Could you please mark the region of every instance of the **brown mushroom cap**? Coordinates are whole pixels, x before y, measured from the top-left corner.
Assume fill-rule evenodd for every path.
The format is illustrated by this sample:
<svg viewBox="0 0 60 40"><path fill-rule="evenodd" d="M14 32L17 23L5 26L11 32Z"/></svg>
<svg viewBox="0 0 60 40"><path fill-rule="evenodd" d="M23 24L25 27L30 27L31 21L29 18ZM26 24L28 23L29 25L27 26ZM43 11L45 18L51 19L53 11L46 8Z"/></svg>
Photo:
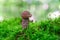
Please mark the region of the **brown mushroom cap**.
<svg viewBox="0 0 60 40"><path fill-rule="evenodd" d="M29 11L24 11L22 14L22 18L28 18L32 16Z"/></svg>

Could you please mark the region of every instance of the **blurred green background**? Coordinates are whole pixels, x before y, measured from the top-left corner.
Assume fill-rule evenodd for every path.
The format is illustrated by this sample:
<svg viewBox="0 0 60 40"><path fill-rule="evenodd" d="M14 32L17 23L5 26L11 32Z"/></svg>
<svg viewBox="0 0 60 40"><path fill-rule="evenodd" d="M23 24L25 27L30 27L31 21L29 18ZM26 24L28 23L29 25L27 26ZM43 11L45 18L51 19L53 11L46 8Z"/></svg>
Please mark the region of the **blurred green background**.
<svg viewBox="0 0 60 40"><path fill-rule="evenodd" d="M10 17L20 17L20 15L24 10L28 10L30 13L31 11L31 13L35 18L36 20L40 20L44 18L44 19L48 17L47 16L50 12L59 11L60 11L60 0L0 0L0 16L1 14L4 18L5 16L5 19ZM17 16L17 15L18 15L19 16Z"/></svg>
<svg viewBox="0 0 60 40"><path fill-rule="evenodd" d="M21 13L26 10L27 10L36 18L34 19L38 22L32 23L30 21L29 27L25 32L24 30L25 35L21 34L20 36L19 34L18 40L60 40L60 18L56 18L55 20L50 20L46 18L49 18L48 14L51 13L52 13L52 14L56 12L57 13L55 14L60 13L60 0L0 0L0 40L15 40L16 38L17 33L22 31L21 20L22 20L21 17ZM54 17L53 15L52 18ZM42 20L45 19L47 20ZM1 21L2 20L4 21Z"/></svg>

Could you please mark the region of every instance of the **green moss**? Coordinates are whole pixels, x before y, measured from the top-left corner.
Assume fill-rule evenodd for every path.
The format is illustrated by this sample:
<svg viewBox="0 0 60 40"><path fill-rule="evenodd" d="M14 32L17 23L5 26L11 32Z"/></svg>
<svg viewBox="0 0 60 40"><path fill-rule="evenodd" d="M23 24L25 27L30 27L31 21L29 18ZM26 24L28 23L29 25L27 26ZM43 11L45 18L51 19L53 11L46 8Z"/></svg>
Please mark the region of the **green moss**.
<svg viewBox="0 0 60 40"><path fill-rule="evenodd" d="M0 40L15 40L16 38L17 33L18 34L20 34L20 35L19 35L18 40L59 40L60 38L59 39L60 35L60 18L53 20L55 21L50 20L40 21L42 22L31 23L29 24L29 28L25 30L24 31L23 33L25 34L21 34L20 33L21 33L22 29L21 22L21 18L12 18L8 20L4 20L3 22L0 22Z"/></svg>

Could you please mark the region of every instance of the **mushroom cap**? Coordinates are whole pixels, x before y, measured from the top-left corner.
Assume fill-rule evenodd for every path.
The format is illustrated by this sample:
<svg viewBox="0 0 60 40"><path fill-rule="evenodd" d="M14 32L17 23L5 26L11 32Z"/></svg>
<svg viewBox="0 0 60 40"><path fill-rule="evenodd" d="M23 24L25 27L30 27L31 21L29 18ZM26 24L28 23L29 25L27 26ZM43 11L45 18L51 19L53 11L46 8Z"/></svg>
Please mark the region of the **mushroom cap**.
<svg viewBox="0 0 60 40"><path fill-rule="evenodd" d="M24 11L22 14L22 18L28 18L32 16L29 11Z"/></svg>

